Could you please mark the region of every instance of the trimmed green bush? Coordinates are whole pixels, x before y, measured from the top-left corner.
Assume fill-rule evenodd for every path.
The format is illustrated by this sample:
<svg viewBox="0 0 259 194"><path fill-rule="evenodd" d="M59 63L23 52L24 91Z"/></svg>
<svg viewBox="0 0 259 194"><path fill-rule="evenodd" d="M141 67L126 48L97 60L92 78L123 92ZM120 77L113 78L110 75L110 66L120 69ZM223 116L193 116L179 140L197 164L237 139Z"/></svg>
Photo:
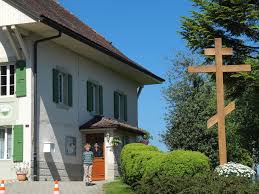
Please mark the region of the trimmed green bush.
<svg viewBox="0 0 259 194"><path fill-rule="evenodd" d="M192 151L177 150L170 153L166 156L164 161L161 165L161 170L170 176L185 176L187 175L192 176L200 174L208 173L210 170L209 158L200 152Z"/></svg>
<svg viewBox="0 0 259 194"><path fill-rule="evenodd" d="M226 177L213 174L210 170L209 159L203 154L199 152L180 150L167 153L159 151L156 147L142 144L128 144L123 149L121 155L121 163L124 182L132 186L136 194L259 194L259 183L253 183L250 179L242 177Z"/></svg>
<svg viewBox="0 0 259 194"><path fill-rule="evenodd" d="M133 143L135 144L129 144L124 147L121 153L121 167L122 175L124 182L130 185L131 185L138 181L142 178L145 168L146 164L149 160L162 154L163 153L159 152L157 148L153 146L148 146L143 144L137 143Z"/></svg>
<svg viewBox="0 0 259 194"><path fill-rule="evenodd" d="M146 165L145 169L144 176L146 176L151 173L155 173L163 171L164 173L169 175L170 176L185 176L187 175L192 176L206 173L210 171L209 159L203 154L199 152L189 151L179 150L168 153L164 153L159 155L159 157L155 157L150 160L149 161Z"/></svg>
<svg viewBox="0 0 259 194"><path fill-rule="evenodd" d="M162 172L154 174L150 174L142 178L134 187L135 193L140 194L259 194L259 183L254 183L249 179L242 177L224 177L209 173L205 175L197 176L171 176L167 174L163 174Z"/></svg>
<svg viewBox="0 0 259 194"><path fill-rule="evenodd" d="M123 180L130 185L134 185L144 177L155 173L162 172L167 175L172 176L185 176L187 175L192 176L201 174L209 172L210 169L208 157L198 152L180 150L169 153L161 152L157 148L153 146L149 146L142 144L129 144L123 148L121 155L121 167Z"/></svg>

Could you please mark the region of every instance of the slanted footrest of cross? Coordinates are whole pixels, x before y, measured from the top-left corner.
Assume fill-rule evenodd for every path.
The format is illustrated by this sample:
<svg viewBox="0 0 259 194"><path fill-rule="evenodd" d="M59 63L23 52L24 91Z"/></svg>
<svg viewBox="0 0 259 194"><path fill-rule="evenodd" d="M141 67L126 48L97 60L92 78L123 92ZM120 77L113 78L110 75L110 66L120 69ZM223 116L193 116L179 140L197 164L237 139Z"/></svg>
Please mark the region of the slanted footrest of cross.
<svg viewBox="0 0 259 194"><path fill-rule="evenodd" d="M233 101L227 105L224 109L224 115L226 116L232 112L235 108L235 102ZM218 115L216 114L207 121L207 128L210 128L218 122Z"/></svg>

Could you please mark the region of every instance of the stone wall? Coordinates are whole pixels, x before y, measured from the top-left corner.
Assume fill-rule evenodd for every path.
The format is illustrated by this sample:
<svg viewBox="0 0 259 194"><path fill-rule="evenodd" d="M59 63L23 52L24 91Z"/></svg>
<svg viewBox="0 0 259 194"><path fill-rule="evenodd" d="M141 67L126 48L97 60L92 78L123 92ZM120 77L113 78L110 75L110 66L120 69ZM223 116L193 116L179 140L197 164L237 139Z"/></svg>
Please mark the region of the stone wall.
<svg viewBox="0 0 259 194"><path fill-rule="evenodd" d="M39 161L38 164L38 174L39 172L38 180L41 181L52 181L56 180L63 181L82 181L83 179L83 168L81 164L59 163L61 162L51 162Z"/></svg>

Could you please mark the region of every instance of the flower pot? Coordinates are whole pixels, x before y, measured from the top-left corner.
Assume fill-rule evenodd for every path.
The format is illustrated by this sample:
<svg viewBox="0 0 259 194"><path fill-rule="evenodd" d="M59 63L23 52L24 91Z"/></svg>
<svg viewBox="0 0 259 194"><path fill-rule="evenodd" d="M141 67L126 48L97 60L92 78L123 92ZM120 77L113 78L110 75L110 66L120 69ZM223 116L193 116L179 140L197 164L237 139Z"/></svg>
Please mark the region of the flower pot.
<svg viewBox="0 0 259 194"><path fill-rule="evenodd" d="M27 179L26 174L18 173L17 174L17 180L20 181L26 181Z"/></svg>
<svg viewBox="0 0 259 194"><path fill-rule="evenodd" d="M150 144L149 143L149 141L147 140L143 140L139 142L146 145Z"/></svg>

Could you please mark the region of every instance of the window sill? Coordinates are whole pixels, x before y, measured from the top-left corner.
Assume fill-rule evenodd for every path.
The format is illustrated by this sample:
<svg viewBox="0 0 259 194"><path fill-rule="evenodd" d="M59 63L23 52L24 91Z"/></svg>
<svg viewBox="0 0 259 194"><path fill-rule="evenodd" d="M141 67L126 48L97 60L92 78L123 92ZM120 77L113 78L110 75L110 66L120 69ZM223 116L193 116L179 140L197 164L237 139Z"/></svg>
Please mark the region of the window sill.
<svg viewBox="0 0 259 194"><path fill-rule="evenodd" d="M88 111L91 116L97 116L102 114L99 113L94 111L90 112Z"/></svg>
<svg viewBox="0 0 259 194"><path fill-rule="evenodd" d="M4 99L7 98L5 99L12 98L16 98L16 96L15 95L11 95L1 96L0 94L0 99Z"/></svg>
<svg viewBox="0 0 259 194"><path fill-rule="evenodd" d="M56 103L56 107L61 109L68 110L71 108L73 108L69 106L64 104L58 103Z"/></svg>
<svg viewBox="0 0 259 194"><path fill-rule="evenodd" d="M0 159L0 163L2 161L12 161L12 159Z"/></svg>

